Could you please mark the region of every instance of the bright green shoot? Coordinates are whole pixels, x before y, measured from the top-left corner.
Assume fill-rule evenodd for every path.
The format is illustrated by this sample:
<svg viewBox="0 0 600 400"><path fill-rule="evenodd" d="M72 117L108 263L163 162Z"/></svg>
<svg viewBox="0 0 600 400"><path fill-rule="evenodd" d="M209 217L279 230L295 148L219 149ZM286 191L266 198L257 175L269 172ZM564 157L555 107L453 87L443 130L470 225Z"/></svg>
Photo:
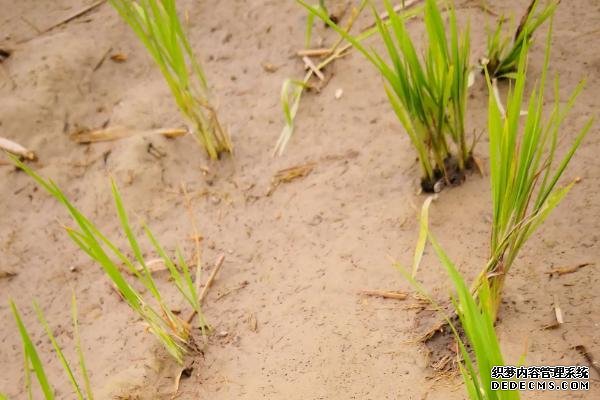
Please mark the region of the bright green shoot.
<svg viewBox="0 0 600 400"><path fill-rule="evenodd" d="M438 311L442 312L456 339L460 351L459 366L470 399L487 400L519 400L519 393L515 391L491 391L491 371L493 366L503 366L504 362L499 342L494 329L493 316L489 313L489 309L479 304L488 304L490 292L486 282L482 285L478 299L474 296L455 266L429 231L427 225L427 215L431 199L427 199L423 206L421 214L421 232L425 229L426 237L432 245L437 256L450 278L456 290L456 297L452 298L453 307L460 322L460 329L453 323L453 318L443 312L443 307L435 302L429 295L426 290L415 278L415 271L411 273L399 265L395 265L402 274L420 294L427 298ZM417 253L422 253L423 249L418 244ZM466 336L470 349L462 338ZM465 332L463 337L460 332Z"/></svg>
<svg viewBox="0 0 600 400"><path fill-rule="evenodd" d="M85 364L83 352L80 341L79 330L77 316L77 309L75 296L73 294L72 301L72 314L75 344L78 355L79 368L83 377L83 388L79 383L74 371L71 367L46 320L40 307L34 302L34 308L38 318L51 342L57 356L60 361L63 368L68 377L74 392L78 400L93 400L93 395L87 369ZM29 399L33 398L31 371L33 370L45 399L50 400L54 399L54 390L48 380L40 358L36 348L23 322L20 314L14 302L11 300L10 305L22 339L25 363L24 367L25 373L25 388Z"/></svg>
<svg viewBox="0 0 600 400"><path fill-rule="evenodd" d="M141 248L133 232L119 192L113 180L112 185L112 192L122 229L129 242L135 260L131 259L99 231L97 227L74 206L54 182L43 178L13 157L14 162L34 179L47 191L66 207L79 229L66 228L68 235L88 256L98 263L127 303L149 326L150 331L156 336L164 347L179 363L183 363L183 356L187 350L186 346L190 338L190 328L187 322L176 316L165 302L143 256ZM204 331L208 325L204 319L196 287L193 282L189 268L179 250L177 252L179 266L171 260L148 227L144 226L146 235L167 268L176 287L182 296L199 316L199 326ZM136 281L144 286L151 296L144 296L138 291L121 270L122 265ZM199 276L200 262L195 275Z"/></svg>
<svg viewBox="0 0 600 400"><path fill-rule="evenodd" d="M313 73L312 70L309 70L303 81L292 80L288 78L284 80L281 90L281 103L284 115L284 127L276 144L273 154L281 155L285 149L294 131L294 122L300 103L303 92L307 85L309 80Z"/></svg>
<svg viewBox="0 0 600 400"><path fill-rule="evenodd" d="M93 396L89 377L87 368L85 363L85 359L81 343L80 336L78 318L78 309L75 294L73 291L72 300L72 306L71 311L73 324L75 345L77 352L79 364L83 377L84 385L84 389L88 400L93 400Z"/></svg>
<svg viewBox="0 0 600 400"><path fill-rule="evenodd" d="M514 73L518 70L519 59L522 53L523 48L529 46L533 36L538 27L554 14L560 0L549 0L545 7L538 13L536 13L539 0L532 0L526 12L523 16L511 42L510 36L502 36L502 30L505 20L503 17L499 20L495 30L488 33L487 46L488 56L481 62L492 78L514 78Z"/></svg>
<svg viewBox="0 0 600 400"><path fill-rule="evenodd" d="M558 161L556 153L560 127L583 87L583 82L578 85L566 103L561 106L557 78L554 87L554 104L548 116L544 117L544 92L550 52L552 25L551 19L547 37L545 58L540 81L535 85L528 101L524 100L525 81L527 66L526 53L529 45L523 47L515 77L515 83L508 95L506 112L494 92L493 84L488 77L489 95L488 127L489 135L490 174L493 210L493 222L491 240L491 256L489 262L476 283L477 288L486 280L490 290L490 315L496 317L505 278L523 245L571 189L574 183L563 186L557 185L574 154L592 125L593 119L589 120L576 136L565 155ZM526 116L521 118L522 110L526 110Z"/></svg>
<svg viewBox="0 0 600 400"><path fill-rule="evenodd" d="M17 308L12 300L10 304L23 344L24 359L25 381L26 390L29 399L33 399L32 394L31 371L34 371L45 399L50 400L54 399L54 391L49 383L44 369L41 360L24 324Z"/></svg>
<svg viewBox="0 0 600 400"><path fill-rule="evenodd" d="M228 134L219 121L216 110L212 104L210 92L205 75L195 55L183 29L177 13L175 0L110 0L110 2L132 29L145 46L162 73L181 111L193 124L196 138L211 159L217 159L222 152L232 152L232 147Z"/></svg>
<svg viewBox="0 0 600 400"><path fill-rule="evenodd" d="M462 182L464 169L470 164L473 146L468 146L465 137L465 110L467 97L468 77L470 70L469 58L470 50L469 27L462 33L458 32L456 16L453 6L448 8L449 18L448 34L440 11L435 0L426 0L424 15L428 38L424 56L419 58L416 48L405 26L405 17L395 11L389 0L383 0L389 19L389 24L384 23L373 6L373 14L376 20L376 27L386 47L389 61L373 50L367 49L357 37L353 36L330 20L322 10L310 6L302 0L296 0L310 12L324 21L367 58L381 74L385 82L385 90L393 109L406 131L418 155L423 174L422 185L424 190L433 191L436 183L454 184Z"/></svg>

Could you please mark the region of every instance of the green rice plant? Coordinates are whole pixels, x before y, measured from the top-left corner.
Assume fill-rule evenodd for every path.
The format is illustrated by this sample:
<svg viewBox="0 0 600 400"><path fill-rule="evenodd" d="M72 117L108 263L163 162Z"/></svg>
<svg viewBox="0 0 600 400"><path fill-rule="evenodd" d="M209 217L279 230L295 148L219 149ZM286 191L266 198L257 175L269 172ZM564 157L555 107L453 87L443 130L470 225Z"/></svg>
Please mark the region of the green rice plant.
<svg viewBox="0 0 600 400"><path fill-rule="evenodd" d="M76 299L73 293L72 302L72 316L75 344L78 355L79 368L83 379L83 386L80 384L46 320L40 307L34 301L34 308L38 318L52 344L52 345L71 384L73 391L79 400L93 400L93 395L81 345L78 324ZM14 302L11 300L10 305L22 340L24 353L25 387L29 399L32 399L32 385L31 370L35 375L45 399L50 400L55 399L54 395L55 391L49 382L35 345L32 340L23 322L20 314Z"/></svg>
<svg viewBox="0 0 600 400"><path fill-rule="evenodd" d="M506 111L500 103L492 82L488 75L489 97L488 124L489 140L491 193L493 210L490 257L489 261L476 282L475 287L479 293L485 281L490 290L490 314L495 318L500 302L505 278L524 244L572 188L575 182L562 186L558 185L559 180L593 123L592 117L578 133L563 157L559 161L556 153L560 127L583 87L583 81L577 86L565 104L561 106L560 102L558 77L554 83L554 104L548 115L544 116L545 85L550 53L552 26L551 19L546 44L545 58L540 80L534 87L528 101L524 101L524 94L527 65L526 53L529 45L525 44L522 48L514 84L508 95ZM526 116L521 118L524 109Z"/></svg>
<svg viewBox="0 0 600 400"><path fill-rule="evenodd" d="M232 152L232 145L228 134L219 121L216 110L211 102L211 96L208 84L203 70L195 55L183 29L177 13L175 0L110 0L111 4L132 29L145 46L162 73L182 113L192 122L196 139L202 146L211 159L217 159L222 152Z"/></svg>
<svg viewBox="0 0 600 400"><path fill-rule="evenodd" d="M513 37L502 35L502 31L505 20L503 17L499 20L495 30L488 31L487 46L487 57L481 60L482 64L492 78L514 78L514 74L517 70L521 54L523 48L531 43L533 35L539 26L554 14L560 0L550 0L540 12L536 13L539 0L532 0L521 20Z"/></svg>
<svg viewBox="0 0 600 400"><path fill-rule="evenodd" d="M304 90L310 88L309 80L315 75L313 70L309 69L305 74L302 80L288 78L283 81L281 92L281 103L284 115L284 126L273 151L273 155L282 155L286 147L294 132L294 124L296 116ZM324 60L316 65L317 70L321 70L337 59L346 55L352 48L352 43L344 43L344 36L341 36L331 48ZM305 44L308 48L312 35L312 29L315 13L308 12L307 23L305 38ZM423 9L422 5L401 10L402 16L405 20L413 18L421 13ZM364 40L378 32L378 28L374 26L363 30L353 38L360 42ZM367 3L363 1L359 8L354 9L352 16L345 29L346 33L350 31L356 19ZM327 15L326 9L322 3L314 9L320 9L323 14ZM389 25L390 22L387 18L383 23Z"/></svg>
<svg viewBox="0 0 600 400"><path fill-rule="evenodd" d="M302 95L305 89L309 88L309 82L314 73L313 69L308 69L302 80L286 78L282 84L281 93L281 101L284 117L284 127L274 148L273 155L282 155L294 131L294 123ZM315 67L320 70L344 54L352 47L348 44L341 46L341 41L337 41L331 49L329 56ZM312 39L312 30L314 23L314 14L309 12L307 16L307 22L305 32L305 47L309 49ZM351 28L357 16L363 9L355 11L348 25L347 30ZM326 14L329 14L322 0L315 8Z"/></svg>
<svg viewBox="0 0 600 400"><path fill-rule="evenodd" d="M397 263L396 267L401 273L421 295L428 299L435 308L442 313L457 342L460 353L458 365L470 399L485 400L519 400L519 391L495 391L491 389L491 375L492 367L504 365L503 355L494 328L494 320L487 307L481 305L490 302L490 289L485 281L482 285L478 298L476 298L455 266L428 229L427 215L431 198L428 198L423 205L421 215L421 233L425 233L425 239L431 243L438 258L451 279L456 291L456 297L452 297L452 302L455 313L458 317L459 326L454 323L455 319L443 312L443 307L430 297L426 290L416 279L414 266L412 274ZM422 254L424 247L420 235L415 254Z"/></svg>
<svg viewBox="0 0 600 400"><path fill-rule="evenodd" d="M88 400L93 400L93 396L90 382L85 361L83 350L81 343L80 336L78 318L78 309L75 294L73 291L72 298L72 306L71 311L73 324L75 345L78 357L78 360L83 377L84 387L86 395Z"/></svg>
<svg viewBox="0 0 600 400"><path fill-rule="evenodd" d="M307 16L307 19L305 31L305 48L309 48L311 44L312 38L312 31L314 23L314 15L309 13ZM329 13L325 4L324 0L319 0L319 4L314 7L316 7L320 8L324 12L328 14L330 14Z"/></svg>
<svg viewBox="0 0 600 400"><path fill-rule="evenodd" d="M281 101L284 117L284 127L274 149L273 154L281 155L285 149L286 146L294 131L294 122L300 103L303 92L307 85L309 80L313 73L310 69L306 75L303 81L293 80L289 78L285 79L282 85L281 92Z"/></svg>
<svg viewBox="0 0 600 400"><path fill-rule="evenodd" d="M308 82L314 73L310 68L305 75L304 80L301 81L288 78L284 80L281 90L281 103L284 115L284 128L276 145L274 153L282 154L293 132L294 126L294 121L300 102L303 91L308 87ZM308 12L305 33L305 48L309 49L312 39L312 31L314 23L314 15ZM314 6L328 15L328 12L323 0L320 0L318 5ZM324 64L316 68L320 69L327 64ZM329 57L330 61L336 59Z"/></svg>
<svg viewBox="0 0 600 400"><path fill-rule="evenodd" d="M43 188L65 206L79 229L65 227L69 236L91 259L98 263L126 302L149 326L149 330L157 337L163 346L179 363L183 363L183 356L187 350L187 344L190 339L190 328L188 323L174 314L164 300L143 256L141 248L133 232L119 192L114 181L111 182L116 209L122 230L128 241L135 260L132 260L112 242L100 232L98 228L73 205L53 181L44 179L14 157L15 164L26 172ZM177 264L171 260L148 227L144 225L143 228L147 237L169 271L171 279L182 296L199 316L199 325L203 332L208 326L202 314L201 303L188 266L183 257L181 251L177 249ZM138 283L148 291L149 296L145 296L130 283L120 268L120 263ZM201 267L199 260L196 271L196 280L199 279Z"/></svg>
<svg viewBox="0 0 600 400"><path fill-rule="evenodd" d="M383 1L390 20L389 24L384 23L373 6L377 30L385 45L389 59L388 63L376 51L367 49L359 39L337 25L319 8L312 7L302 0L297 0L307 10L324 21L370 61L382 75L386 93L396 115L404 127L417 153L422 170L422 188L427 191L434 191L439 181L448 184L460 183L464 176L463 171L470 165L473 147L468 145L465 138L465 113L470 65L469 61L470 49L469 28L459 35L455 12L452 6L448 7L449 19L448 35L440 11L435 0L426 0L424 10L425 23L428 39L424 55L420 59L416 48L405 26L405 18L395 11L389 0Z"/></svg>

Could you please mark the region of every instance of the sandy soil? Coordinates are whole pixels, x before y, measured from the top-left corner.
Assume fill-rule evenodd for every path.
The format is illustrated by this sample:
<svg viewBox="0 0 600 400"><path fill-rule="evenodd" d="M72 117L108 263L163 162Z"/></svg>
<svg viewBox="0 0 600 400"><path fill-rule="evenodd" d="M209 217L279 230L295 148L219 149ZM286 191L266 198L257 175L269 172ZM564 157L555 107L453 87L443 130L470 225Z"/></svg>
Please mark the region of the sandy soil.
<svg viewBox="0 0 600 400"><path fill-rule="evenodd" d="M189 14L190 40L199 52L218 97L221 116L230 129L236 148L235 157L211 165L190 137L169 140L158 137L134 137L110 143L79 146L68 138L77 127L126 126L142 128L181 126L182 120L162 79L139 42L107 3L61 27L37 34L92 1L0 0L0 46L15 49L11 57L0 66L0 134L35 150L40 160L31 165L58 184L107 234L123 243L110 197L108 177L111 173L120 185L128 210L139 220L146 220L169 249L179 243L192 255L191 226L179 187L184 183L193 196L199 226L204 239L203 258L209 270L219 254L226 254L226 262L206 301L205 314L216 330L203 355L196 358L191 376L181 381L181 399L461 399L466 396L459 377L435 377L422 347L410 342L416 336L414 301L383 300L358 296L361 289L411 290L391 266L390 257L409 263L417 233L417 210L424 198L417 193L419 172L406 136L393 116L374 70L357 53L344 58L327 71L335 76L320 94L305 96L297 120L297 132L283 158L269 157L282 125L278 91L284 78L302 74L301 64L292 54L303 45L304 14L294 2L273 0L179 1ZM18 303L61 400L72 398L69 387L30 306L33 299L39 302L69 357L73 357L69 309L72 287L79 301L82 337L97 398L169 398L177 368L113 291L103 275L70 241L57 221L68 222L66 212L24 174L7 165L0 168L0 270L17 272L17 277L0 279L0 389L14 399L24 399L21 346L8 304L10 296ZM599 179L600 125L596 124L566 174L567 178L582 177L579 184L525 248L507 283L498 331L508 362L515 362L526 348L528 365L568 365L587 362L572 346L583 345L600 360ZM560 75L563 100L580 78L587 77L587 87L564 126L565 144L600 106L600 58L598 25L600 1L582 0L575 5L563 1L557 13L551 69ZM434 232L466 276L473 277L485 262L491 213L487 177L472 175L463 186L444 191L430 212ZM459 16L472 22L473 60L482 55L485 44L484 25L492 18L470 2L458 1ZM426 253L420 277L437 299L446 299L450 285L433 255ZM485 130L486 89L480 79L473 88L469 106L469 132ZM268 197L270 181L276 170L312 161L316 167L307 177L281 185ZM568 393L571 399L600 399L600 377L592 371L592 389L586 393ZM559 330L543 330L553 319L553 298L557 298L566 322ZM514 0L492 5L496 12L519 14L527 2ZM586 262L596 263L571 274L549 279L549 270ZM530 84L539 76L542 50L538 43L531 54ZM560 399L564 393L525 393L527 399ZM100 61L107 52L127 54L127 62ZM315 33L331 43L333 33L318 27ZM275 73L266 72L260 64L267 62L279 67ZM476 150L486 164L485 138ZM165 154L154 158L147 150L150 144ZM344 88L342 99L333 98L337 88ZM248 321L255 317L256 332Z"/></svg>

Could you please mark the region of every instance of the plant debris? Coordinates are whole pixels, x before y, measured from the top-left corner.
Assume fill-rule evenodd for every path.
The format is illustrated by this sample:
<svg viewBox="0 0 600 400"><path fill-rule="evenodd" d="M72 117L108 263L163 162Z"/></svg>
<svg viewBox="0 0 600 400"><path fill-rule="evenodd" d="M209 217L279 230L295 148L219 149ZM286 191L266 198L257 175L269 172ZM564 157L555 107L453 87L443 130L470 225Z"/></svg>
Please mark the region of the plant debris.
<svg viewBox="0 0 600 400"><path fill-rule="evenodd" d="M202 291L199 296L199 303L202 304L208 292L208 291L221 268L223 264L225 258L225 254L221 254L217 259L215 266L204 287ZM190 324L197 312L194 310L187 319L187 322Z"/></svg>
<svg viewBox="0 0 600 400"><path fill-rule="evenodd" d="M317 48L313 49L303 49L299 50L296 52L297 56L302 57L308 56L309 57L323 57L332 54L332 49L330 48Z"/></svg>
<svg viewBox="0 0 600 400"><path fill-rule="evenodd" d="M84 15L93 10L101 5L107 1L105 0L99 0L79 10L60 21L42 30L40 33L45 33L50 31L55 28L59 27L79 17Z"/></svg>
<svg viewBox="0 0 600 400"><path fill-rule="evenodd" d="M1 137L0 138L0 149L4 150L15 155L22 157L30 161L34 161L37 160L37 155L33 151L29 150L23 146L11 140Z"/></svg>
<svg viewBox="0 0 600 400"><path fill-rule="evenodd" d="M192 374L194 369L194 362L193 359L190 363L181 368L175 379L174 386L174 393L171 397L171 399L174 399L179 396L179 390L181 379L187 378L191 377Z"/></svg>
<svg viewBox="0 0 600 400"><path fill-rule="evenodd" d="M96 71L102 66L108 55L112 50L112 47L109 47L103 54L92 70L93 72Z"/></svg>
<svg viewBox="0 0 600 400"><path fill-rule="evenodd" d="M408 294L404 292L396 291L371 290L361 290L360 294L368 296L378 297L385 298L400 300L405 300L408 296Z"/></svg>
<svg viewBox="0 0 600 400"><path fill-rule="evenodd" d="M573 348L579 352L586 360L590 365L591 368L595 370L598 375L600 376L600 367L593 357L588 351L584 345L577 345L573 347Z"/></svg>
<svg viewBox="0 0 600 400"><path fill-rule="evenodd" d="M558 325L560 325L564 323L564 320L562 310L559 305L558 302L558 300L556 296L554 296L554 308L556 321Z"/></svg>
<svg viewBox="0 0 600 400"><path fill-rule="evenodd" d="M263 62L261 65L264 71L269 73L273 73L277 71L279 68L279 67L269 62Z"/></svg>
<svg viewBox="0 0 600 400"><path fill-rule="evenodd" d="M246 287L249 283L249 281L245 280L236 286L237 287L226 289L225 291L221 292L218 293L216 300L219 300L232 293L240 290Z"/></svg>
<svg viewBox="0 0 600 400"><path fill-rule="evenodd" d="M125 62L128 58L126 54L122 53L115 53L110 56L110 59L115 62L120 63L121 63Z"/></svg>
<svg viewBox="0 0 600 400"><path fill-rule="evenodd" d="M147 148L147 153L151 155L157 159L159 159L163 158L167 156L167 153L161 149L157 147L150 142L149 141Z"/></svg>
<svg viewBox="0 0 600 400"><path fill-rule="evenodd" d="M300 178L305 177L311 173L315 167L316 163L312 162L307 163L287 168L280 170L276 173L272 179L271 187L269 189L266 195L270 196L280 184L285 183L289 183L295 180Z"/></svg>
<svg viewBox="0 0 600 400"><path fill-rule="evenodd" d="M250 314L248 317L248 324L250 331L255 332L257 332L258 329L256 316L254 313L250 313Z"/></svg>
<svg viewBox="0 0 600 400"><path fill-rule="evenodd" d="M319 79L319 80L323 81L325 78L323 74L320 70L312 61L309 57L303 55L302 59L306 67L307 68L311 70Z"/></svg>
<svg viewBox="0 0 600 400"><path fill-rule="evenodd" d="M594 264L590 262L584 262L586 263L581 263L574 266L568 267L562 267L556 268L550 271L551 272L546 272L550 277L551 278L554 276L560 276L576 272L580 269L587 266Z"/></svg>
<svg viewBox="0 0 600 400"><path fill-rule="evenodd" d="M110 127L93 130L87 130L85 129L79 130L71 134L71 139L77 143L84 144L107 141L113 141L136 135L154 135L158 134L168 138L174 138L186 135L188 133L187 129L179 128L166 128L147 130L137 130L124 127Z"/></svg>
<svg viewBox="0 0 600 400"><path fill-rule="evenodd" d="M8 279L16 276L17 274L16 272L4 270L0 270L0 279Z"/></svg>

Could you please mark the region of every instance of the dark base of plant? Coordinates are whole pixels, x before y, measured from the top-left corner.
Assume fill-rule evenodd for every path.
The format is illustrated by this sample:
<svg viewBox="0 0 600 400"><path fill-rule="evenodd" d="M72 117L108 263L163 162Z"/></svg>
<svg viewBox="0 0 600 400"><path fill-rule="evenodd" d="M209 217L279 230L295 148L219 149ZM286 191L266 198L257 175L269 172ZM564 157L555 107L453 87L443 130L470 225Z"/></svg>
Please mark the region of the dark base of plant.
<svg viewBox="0 0 600 400"><path fill-rule="evenodd" d="M444 166L446 174L437 167L434 171L434 177L431 179L426 177L421 179L421 188L426 193L438 193L446 186L457 186L463 183L466 179L466 170L471 170L475 164L472 156L469 156L465 163L464 168L460 168L459 164L456 158L451 156L444 160Z"/></svg>
<svg viewBox="0 0 600 400"><path fill-rule="evenodd" d="M217 154L217 159L220 160L232 154L231 150L227 149L220 149Z"/></svg>
<svg viewBox="0 0 600 400"><path fill-rule="evenodd" d="M421 343L426 347L428 356L428 366L437 372L453 372L457 370L458 366L456 362L459 350L456 338L448 325L447 321L443 320L431 330L421 337ZM456 328L464 343L468 343L457 315L453 315L451 318L453 324Z"/></svg>
<svg viewBox="0 0 600 400"><path fill-rule="evenodd" d="M216 148L214 150L214 156L211 156L210 152L207 151L207 154L211 160L221 160L230 156L233 154L233 150L229 144L221 144Z"/></svg>
<svg viewBox="0 0 600 400"><path fill-rule="evenodd" d="M495 79L500 82L508 81L512 80L506 75L517 72L516 68L510 68L501 70L496 66L493 65L491 61L486 65L480 64L481 68L481 75L485 76L485 69L487 69L489 74L490 78Z"/></svg>

